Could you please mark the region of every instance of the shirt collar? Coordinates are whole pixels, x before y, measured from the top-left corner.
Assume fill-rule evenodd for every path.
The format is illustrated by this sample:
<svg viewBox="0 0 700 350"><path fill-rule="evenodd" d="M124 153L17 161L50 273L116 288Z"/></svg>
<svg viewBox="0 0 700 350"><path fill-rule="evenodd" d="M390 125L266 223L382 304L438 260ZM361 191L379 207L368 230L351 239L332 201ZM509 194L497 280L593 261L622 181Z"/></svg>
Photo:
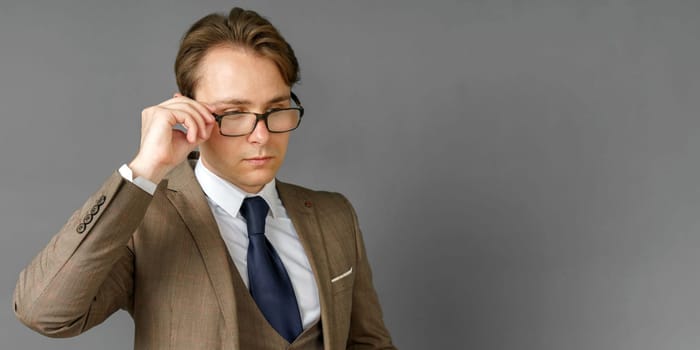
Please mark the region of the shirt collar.
<svg viewBox="0 0 700 350"><path fill-rule="evenodd" d="M209 199L219 206L232 216L237 218L243 201L246 197L261 196L267 203L270 209L269 213L274 217L284 216L280 211L280 206L281 202L276 189L276 180L273 178L269 183L265 184L261 191L256 194L249 193L215 174L206 167L200 159L197 162L194 170L195 176L203 191Z"/></svg>

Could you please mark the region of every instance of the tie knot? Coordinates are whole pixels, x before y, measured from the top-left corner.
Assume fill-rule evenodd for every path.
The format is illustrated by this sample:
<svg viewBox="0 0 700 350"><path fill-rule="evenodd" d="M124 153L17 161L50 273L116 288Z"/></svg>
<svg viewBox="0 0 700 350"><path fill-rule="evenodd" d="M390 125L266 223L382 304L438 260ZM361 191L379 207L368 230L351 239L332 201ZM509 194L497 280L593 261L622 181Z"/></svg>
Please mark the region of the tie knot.
<svg viewBox="0 0 700 350"><path fill-rule="evenodd" d="M269 207L263 198L259 196L245 198L240 209L241 215L246 219L248 232L249 235L264 234L265 220Z"/></svg>

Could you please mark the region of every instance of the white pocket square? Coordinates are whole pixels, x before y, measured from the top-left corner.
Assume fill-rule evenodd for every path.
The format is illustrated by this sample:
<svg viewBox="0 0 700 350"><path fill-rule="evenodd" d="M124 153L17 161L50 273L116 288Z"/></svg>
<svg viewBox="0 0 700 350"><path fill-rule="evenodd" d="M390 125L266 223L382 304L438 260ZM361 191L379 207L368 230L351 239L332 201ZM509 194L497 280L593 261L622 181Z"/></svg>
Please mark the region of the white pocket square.
<svg viewBox="0 0 700 350"><path fill-rule="evenodd" d="M349 270L340 275L336 277L332 278L331 283L334 283L348 276L352 273L353 269L352 266Z"/></svg>

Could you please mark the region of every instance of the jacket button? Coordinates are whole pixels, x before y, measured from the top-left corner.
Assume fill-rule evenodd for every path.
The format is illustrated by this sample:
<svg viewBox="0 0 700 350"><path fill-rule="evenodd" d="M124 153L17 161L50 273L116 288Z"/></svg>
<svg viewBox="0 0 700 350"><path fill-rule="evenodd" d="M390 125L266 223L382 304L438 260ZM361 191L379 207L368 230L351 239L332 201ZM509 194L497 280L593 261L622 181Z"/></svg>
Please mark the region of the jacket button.
<svg viewBox="0 0 700 350"><path fill-rule="evenodd" d="M99 211L100 207L97 205L96 205L91 208L89 213L92 215L96 215Z"/></svg>
<svg viewBox="0 0 700 350"><path fill-rule="evenodd" d="M88 214L84 216L82 223L85 224L89 224L92 220L94 215Z"/></svg>
<svg viewBox="0 0 700 350"><path fill-rule="evenodd" d="M86 229L86 225L84 223L80 223L77 227L76 229L77 233L82 234Z"/></svg>
<svg viewBox="0 0 700 350"><path fill-rule="evenodd" d="M307 208L311 208L313 205L311 201L307 200L304 202L304 206Z"/></svg>
<svg viewBox="0 0 700 350"><path fill-rule="evenodd" d="M99 207L100 206L105 203L106 200L106 196L102 195L103 196L100 196L96 203Z"/></svg>

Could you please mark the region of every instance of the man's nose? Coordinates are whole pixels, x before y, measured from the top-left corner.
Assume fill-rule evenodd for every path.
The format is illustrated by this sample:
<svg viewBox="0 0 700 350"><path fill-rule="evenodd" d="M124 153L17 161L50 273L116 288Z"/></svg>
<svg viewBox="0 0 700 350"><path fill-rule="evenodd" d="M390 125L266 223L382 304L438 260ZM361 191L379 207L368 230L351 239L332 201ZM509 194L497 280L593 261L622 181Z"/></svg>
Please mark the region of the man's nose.
<svg viewBox="0 0 700 350"><path fill-rule="evenodd" d="M249 136L249 141L253 143L258 143L265 144L269 138L269 131L266 126L265 120L261 119L262 120L258 120L254 129Z"/></svg>

